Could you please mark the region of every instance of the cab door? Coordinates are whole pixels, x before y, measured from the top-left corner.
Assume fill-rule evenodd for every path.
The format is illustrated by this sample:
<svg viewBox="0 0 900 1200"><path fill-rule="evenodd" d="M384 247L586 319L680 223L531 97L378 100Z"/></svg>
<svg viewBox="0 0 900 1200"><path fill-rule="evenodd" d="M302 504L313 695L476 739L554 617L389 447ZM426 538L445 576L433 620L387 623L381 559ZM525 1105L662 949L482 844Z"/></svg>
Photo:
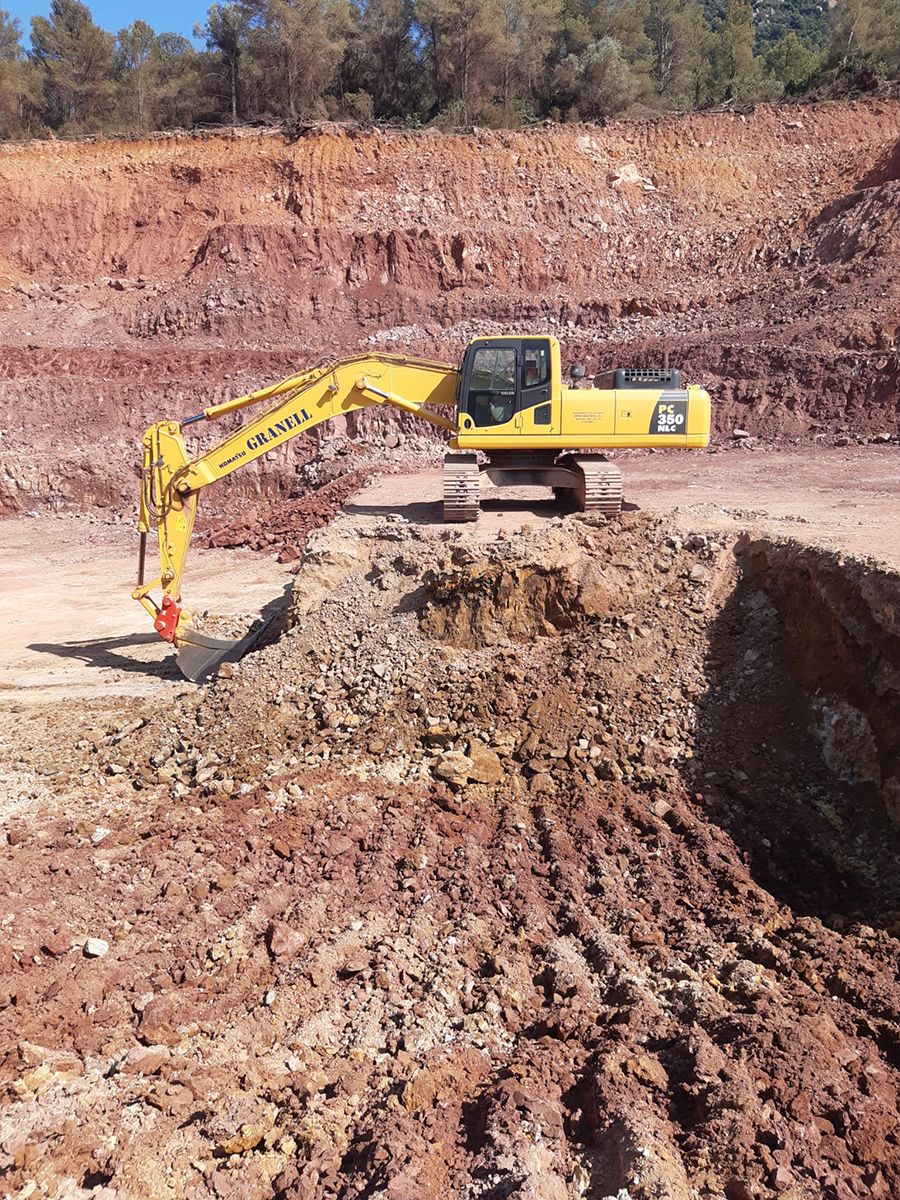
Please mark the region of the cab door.
<svg viewBox="0 0 900 1200"><path fill-rule="evenodd" d="M524 437L559 434L561 425L560 405L553 400L551 343L547 337L521 340L519 374L520 393L517 429Z"/></svg>
<svg viewBox="0 0 900 1200"><path fill-rule="evenodd" d="M517 437L519 360L519 343L513 339L492 339L482 344L474 343L468 352L462 378L459 411L459 433L461 444L468 445L470 438Z"/></svg>

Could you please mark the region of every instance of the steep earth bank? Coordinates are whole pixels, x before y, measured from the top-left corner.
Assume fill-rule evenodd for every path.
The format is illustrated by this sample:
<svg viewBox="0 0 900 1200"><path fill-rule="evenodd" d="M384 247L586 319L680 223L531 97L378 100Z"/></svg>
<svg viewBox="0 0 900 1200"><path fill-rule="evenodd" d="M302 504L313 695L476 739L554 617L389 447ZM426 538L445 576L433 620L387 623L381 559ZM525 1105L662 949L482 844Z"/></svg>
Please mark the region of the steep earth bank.
<svg viewBox="0 0 900 1200"><path fill-rule="evenodd" d="M393 134L324 129L290 145L273 135L171 137L142 142L8 146L0 148L0 394L3 460L0 505L9 510L43 504L132 502L136 439L150 419L183 415L326 356L370 346L455 358L469 336L484 332L541 328L563 337L567 363L583 358L592 368L670 358L713 392L720 432L739 426L768 438L804 437L844 430L864 436L897 432L900 194L900 103L886 100L663 119L652 123L538 129L527 133ZM247 493L297 490L293 466L316 455L312 439L236 483Z"/></svg>

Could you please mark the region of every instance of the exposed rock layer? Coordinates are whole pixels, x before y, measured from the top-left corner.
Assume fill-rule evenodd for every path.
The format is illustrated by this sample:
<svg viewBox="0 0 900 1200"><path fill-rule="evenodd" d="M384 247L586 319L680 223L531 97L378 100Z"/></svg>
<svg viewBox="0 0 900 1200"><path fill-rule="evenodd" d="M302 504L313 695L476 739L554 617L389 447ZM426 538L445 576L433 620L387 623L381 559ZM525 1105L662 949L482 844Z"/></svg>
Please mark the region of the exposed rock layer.
<svg viewBox="0 0 900 1200"><path fill-rule="evenodd" d="M597 366L659 361L666 352L714 394L717 426L780 438L846 428L866 434L896 431L898 284L896 278L900 103L874 101L663 119L652 123L461 135L316 132L291 145L272 135L81 144L36 144L0 147L0 306L4 307L0 372L4 458L0 503L8 507L72 501L107 504L132 496L136 439L150 419L185 415L319 358L369 346L433 353L452 360L474 334L512 329L549 330L563 337L567 363L579 358ZM249 493L289 487L292 460L279 457L231 484ZM314 440L296 448L301 460L315 454Z"/></svg>

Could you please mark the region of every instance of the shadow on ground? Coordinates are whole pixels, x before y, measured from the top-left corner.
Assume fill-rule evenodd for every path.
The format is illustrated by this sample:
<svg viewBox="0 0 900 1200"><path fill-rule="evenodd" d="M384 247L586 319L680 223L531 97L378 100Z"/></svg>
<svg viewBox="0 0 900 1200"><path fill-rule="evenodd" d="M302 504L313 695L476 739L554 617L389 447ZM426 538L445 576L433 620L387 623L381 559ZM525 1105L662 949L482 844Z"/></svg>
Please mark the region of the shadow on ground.
<svg viewBox="0 0 900 1200"><path fill-rule="evenodd" d="M121 651L128 649L157 644L159 639L157 634L134 634L130 635L60 643L31 643L26 649L38 653L55 655L65 660L78 661L99 669L112 669L164 679L181 679L173 656L168 656L158 661L137 658Z"/></svg>
<svg viewBox="0 0 900 1200"><path fill-rule="evenodd" d="M381 504L349 502L343 506L343 512L353 516L373 516L378 517L401 516L412 524L429 526L444 524L441 501L416 501L403 505L388 503ZM502 514L528 516L548 521L571 513L572 509L552 498L544 499L524 499L515 497L498 496L482 498L480 506L483 515ZM639 505L625 502L622 511L632 512L639 511Z"/></svg>
<svg viewBox="0 0 900 1200"><path fill-rule="evenodd" d="M845 781L826 766L816 728L821 719L820 700L798 683L785 633L785 618L758 581L743 578L710 627L707 670L710 686L697 715L698 747L687 778L702 798L709 817L728 832L757 882L797 914L854 919L876 925L895 926L900 902L898 839L875 781ZM822 660L836 659L838 651L825 627L818 630Z"/></svg>

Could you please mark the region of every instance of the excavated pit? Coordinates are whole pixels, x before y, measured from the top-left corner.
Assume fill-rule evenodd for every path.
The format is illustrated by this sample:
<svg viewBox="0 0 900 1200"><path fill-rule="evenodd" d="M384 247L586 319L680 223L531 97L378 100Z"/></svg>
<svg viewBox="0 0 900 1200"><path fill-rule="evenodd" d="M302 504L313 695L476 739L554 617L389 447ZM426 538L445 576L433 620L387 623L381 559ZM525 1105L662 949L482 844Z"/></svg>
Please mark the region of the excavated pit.
<svg viewBox="0 0 900 1200"><path fill-rule="evenodd" d="M710 631L710 689L699 724L704 731L698 760L703 762L732 836L751 850L761 883L794 908L813 912L863 915L896 928L900 896L896 871L900 784L900 587L896 576L868 563L796 544L744 539L736 548L744 574ZM762 839L767 822L773 830Z"/></svg>
<svg viewBox="0 0 900 1200"><path fill-rule="evenodd" d="M108 730L95 741L100 772L133 779L131 796L14 826L2 872L15 924L0 979L0 1029L11 1048L1 1069L9 1100L0 1117L0 1168L13 1195L30 1180L80 1196L103 1183L124 1196L174 1191L200 1197L615 1197L619 1200L890 1197L900 1194L897 837L900 578L883 569L787 541L672 536L664 522L630 515L615 523L572 517L504 540L346 517L311 535L279 637L159 719ZM98 961L66 948L87 927L107 930L112 949ZM63 872L67 911L46 900Z"/></svg>

